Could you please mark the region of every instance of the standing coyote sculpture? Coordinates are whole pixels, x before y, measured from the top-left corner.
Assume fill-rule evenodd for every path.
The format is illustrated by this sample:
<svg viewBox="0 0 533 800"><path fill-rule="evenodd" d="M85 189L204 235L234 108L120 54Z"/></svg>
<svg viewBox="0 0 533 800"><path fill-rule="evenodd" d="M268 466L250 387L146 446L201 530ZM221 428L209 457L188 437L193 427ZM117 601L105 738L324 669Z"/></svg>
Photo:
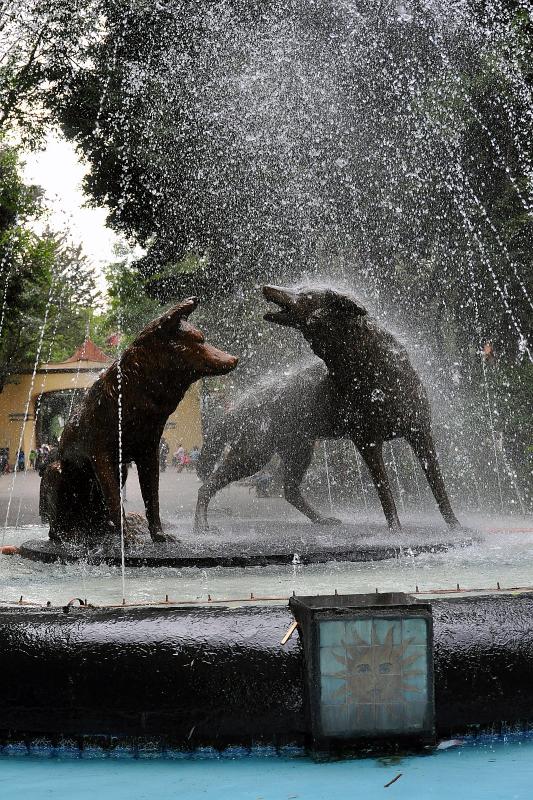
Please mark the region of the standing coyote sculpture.
<svg viewBox="0 0 533 800"><path fill-rule="evenodd" d="M400 524L382 455L383 442L396 438L406 438L420 462L444 520L452 529L459 526L446 492L431 433L431 411L425 390L417 373L411 364L406 350L390 332L380 327L368 314L365 308L353 297L330 289L294 290L266 285L262 290L266 299L278 306L280 310L264 314L267 321L295 328L302 333L316 355L324 361L336 390L339 403L337 411L346 432L361 453L376 487L390 529L400 528Z"/></svg>
<svg viewBox="0 0 533 800"><path fill-rule="evenodd" d="M345 435L342 429L336 430L333 410L337 405L335 389L322 362L318 361L286 375L277 376L275 382L261 383L251 387L240 401L220 419L213 423L208 430L197 466L198 475L204 482L199 491L195 526L198 532L208 529L207 511L210 500L221 489L230 483L256 473L277 453L281 459L285 499L314 523L331 524L338 520L323 517L303 496L300 485L313 457L315 442L318 438L332 438Z"/></svg>
<svg viewBox="0 0 533 800"><path fill-rule="evenodd" d="M430 408L423 386L404 349L394 337L368 317L365 309L351 297L331 290L291 291L275 287L264 287L265 298L277 304L281 311L266 313L265 320L299 329L310 343L313 350L323 361L301 369L275 383L256 386L212 428L204 445L198 467L203 484L199 490L195 524L198 531L208 529L207 511L210 500L224 486L258 471L277 452L282 462L285 499L315 523L335 523L334 519L322 517L302 495L300 484L311 462L316 439L351 438L365 460L379 495L389 527L399 528L400 524L382 457L382 445L387 440L403 437L407 439L418 456L445 521L451 528L459 525L449 502L435 452L430 429Z"/></svg>

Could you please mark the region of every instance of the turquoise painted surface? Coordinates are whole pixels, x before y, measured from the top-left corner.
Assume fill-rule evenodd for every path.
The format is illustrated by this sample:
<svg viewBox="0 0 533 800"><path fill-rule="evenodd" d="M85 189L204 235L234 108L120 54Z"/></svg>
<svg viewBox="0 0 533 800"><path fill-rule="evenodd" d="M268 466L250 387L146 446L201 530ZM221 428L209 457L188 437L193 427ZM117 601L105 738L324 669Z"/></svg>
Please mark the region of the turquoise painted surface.
<svg viewBox="0 0 533 800"><path fill-rule="evenodd" d="M432 755L390 760L357 760L323 764L317 764L306 758L273 757L269 750L242 757L243 751L226 751L223 758L208 751L195 758L135 758L120 757L90 758L98 751L88 751L81 757L50 757L45 750L41 756L0 756L0 797L10 800L95 800L179 800L332 800L347 800L389 797L398 800L449 800L453 798L473 800L531 800L533 781L533 742L528 740L500 741L488 740L438 752ZM385 785L400 773L402 777L385 790Z"/></svg>

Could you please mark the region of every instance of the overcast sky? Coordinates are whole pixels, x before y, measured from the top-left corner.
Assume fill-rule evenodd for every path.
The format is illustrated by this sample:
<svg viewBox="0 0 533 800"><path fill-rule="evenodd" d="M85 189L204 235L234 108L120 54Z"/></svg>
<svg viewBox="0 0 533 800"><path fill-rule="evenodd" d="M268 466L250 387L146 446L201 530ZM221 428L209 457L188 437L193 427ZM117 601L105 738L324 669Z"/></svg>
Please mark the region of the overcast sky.
<svg viewBox="0 0 533 800"><path fill-rule="evenodd" d="M101 289L105 288L102 270L103 266L114 259L113 247L119 238L105 225L106 209L85 206L86 198L82 191L82 181L86 169L79 159L72 144L63 139L50 135L45 151L25 155L26 166L24 171L25 181L42 186L45 192L45 206L50 211L46 221L53 230L68 232L74 244L82 244L84 252L98 275Z"/></svg>

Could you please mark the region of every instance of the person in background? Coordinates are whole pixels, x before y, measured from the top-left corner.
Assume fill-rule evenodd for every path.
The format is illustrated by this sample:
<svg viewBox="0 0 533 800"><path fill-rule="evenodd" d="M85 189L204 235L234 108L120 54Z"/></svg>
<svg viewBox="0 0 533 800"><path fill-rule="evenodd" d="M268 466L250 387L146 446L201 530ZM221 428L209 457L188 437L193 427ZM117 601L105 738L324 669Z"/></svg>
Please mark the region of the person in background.
<svg viewBox="0 0 533 800"><path fill-rule="evenodd" d="M180 473L183 469L184 464L185 450L182 443L180 443L175 453L176 467L178 473Z"/></svg>
<svg viewBox="0 0 533 800"><path fill-rule="evenodd" d="M4 474L9 472L9 448L0 448L0 474Z"/></svg>
<svg viewBox="0 0 533 800"><path fill-rule="evenodd" d="M190 463L192 469L196 470L196 468L200 454L200 450L196 444L191 449L189 453Z"/></svg>
<svg viewBox="0 0 533 800"><path fill-rule="evenodd" d="M30 469L35 470L36 468L36 464L37 454L36 450L32 448L30 451L29 456L29 461Z"/></svg>
<svg viewBox="0 0 533 800"><path fill-rule="evenodd" d="M25 456L24 449L23 451L22 449L18 451L17 458L17 471L25 471Z"/></svg>
<svg viewBox="0 0 533 800"><path fill-rule="evenodd" d="M38 473L40 470L42 459L42 446L38 446L40 447L37 447L35 463L35 469Z"/></svg>
<svg viewBox="0 0 533 800"><path fill-rule="evenodd" d="M40 477L42 477L45 469L47 465L51 462L52 458L52 450L48 444L43 444L39 450L38 457L36 463L36 468Z"/></svg>
<svg viewBox="0 0 533 800"><path fill-rule="evenodd" d="M257 497L266 498L271 498L271 489L273 480L273 476L267 469L263 469L254 476L254 481L256 488Z"/></svg>

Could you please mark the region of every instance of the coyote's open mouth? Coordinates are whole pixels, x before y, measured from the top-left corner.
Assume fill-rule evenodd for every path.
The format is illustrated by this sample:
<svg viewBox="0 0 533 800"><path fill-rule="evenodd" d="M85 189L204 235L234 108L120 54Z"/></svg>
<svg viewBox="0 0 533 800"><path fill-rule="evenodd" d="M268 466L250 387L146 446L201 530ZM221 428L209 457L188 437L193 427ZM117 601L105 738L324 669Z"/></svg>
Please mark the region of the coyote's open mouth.
<svg viewBox="0 0 533 800"><path fill-rule="evenodd" d="M273 303L279 307L280 311L270 311L264 314L264 319L269 322L273 322L280 325L293 326L298 323L297 306L297 297L288 291L277 287L267 285L263 287L263 294L267 301Z"/></svg>

